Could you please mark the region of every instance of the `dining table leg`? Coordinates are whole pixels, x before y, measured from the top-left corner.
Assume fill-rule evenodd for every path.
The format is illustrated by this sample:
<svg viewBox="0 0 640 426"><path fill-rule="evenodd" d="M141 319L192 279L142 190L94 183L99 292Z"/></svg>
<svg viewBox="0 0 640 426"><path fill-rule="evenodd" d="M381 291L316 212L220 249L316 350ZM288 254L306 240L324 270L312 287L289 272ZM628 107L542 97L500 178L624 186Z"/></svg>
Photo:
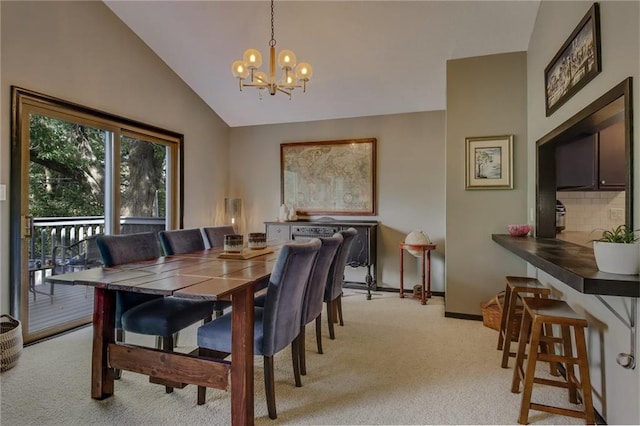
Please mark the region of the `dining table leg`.
<svg viewBox="0 0 640 426"><path fill-rule="evenodd" d="M114 391L114 371L108 366L108 348L109 344L115 342L115 291L111 291L104 288L95 287L94 292L93 335L91 398L101 400L113 395Z"/></svg>
<svg viewBox="0 0 640 426"><path fill-rule="evenodd" d="M231 415L232 425L254 425L254 381L253 354L254 292L253 286L248 286L243 290L236 293L232 296L232 320L231 387Z"/></svg>

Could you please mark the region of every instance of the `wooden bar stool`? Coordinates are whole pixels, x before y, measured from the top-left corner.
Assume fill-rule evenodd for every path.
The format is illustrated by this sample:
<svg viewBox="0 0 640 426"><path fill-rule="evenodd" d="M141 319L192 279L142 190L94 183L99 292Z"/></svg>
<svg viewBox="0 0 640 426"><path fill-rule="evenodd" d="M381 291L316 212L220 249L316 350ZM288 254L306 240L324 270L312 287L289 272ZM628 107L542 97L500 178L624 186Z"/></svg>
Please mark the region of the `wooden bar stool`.
<svg viewBox="0 0 640 426"><path fill-rule="evenodd" d="M518 423L523 424L528 424L528 414L530 409L585 419L587 425L595 422L588 362L584 331L587 326L587 321L573 310L566 302L560 300L545 298L532 298L526 297L522 299L524 307L521 331L515 365L511 390L514 394L519 392L520 383L523 382L523 390L520 413ZM569 393L569 402L579 404L578 391L580 391L584 410L580 411L564 408L545 405L531 402L533 383L567 388ZM566 381L545 379L535 376L536 365L537 361L557 362L565 364ZM538 352L539 347L544 340L548 344L561 343L563 348L562 355ZM545 336L543 328L547 325L558 325L561 330L561 337ZM523 367L527 340L523 335L530 330L529 349L526 372ZM574 367L578 365L580 380L576 377ZM571 329L575 340L575 357L574 352Z"/></svg>
<svg viewBox="0 0 640 426"><path fill-rule="evenodd" d="M516 316L522 314L517 310L521 297L530 296L547 298L550 294L550 289L543 286L536 278L515 276L506 276L506 281L504 303L501 320L497 349L503 351L501 364L502 368L508 368L509 357L515 357L516 353L511 351L511 341L519 341L513 336L519 336L519 330L514 329L514 320ZM554 362L551 365L551 374L558 375ZM551 325L546 328L547 334L551 335ZM552 352L554 348L548 348Z"/></svg>

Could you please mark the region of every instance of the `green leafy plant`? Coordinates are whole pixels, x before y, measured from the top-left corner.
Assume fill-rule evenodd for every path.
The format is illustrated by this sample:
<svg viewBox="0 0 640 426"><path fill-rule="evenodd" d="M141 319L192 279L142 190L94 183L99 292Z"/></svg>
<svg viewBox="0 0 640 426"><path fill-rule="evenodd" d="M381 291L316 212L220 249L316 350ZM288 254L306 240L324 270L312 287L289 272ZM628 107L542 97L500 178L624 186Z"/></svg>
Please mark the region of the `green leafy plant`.
<svg viewBox="0 0 640 426"><path fill-rule="evenodd" d="M629 229L626 225L622 224L613 229L607 230L603 230L600 238L591 241L629 244L634 243L640 240L640 236L636 233L640 230L635 230Z"/></svg>

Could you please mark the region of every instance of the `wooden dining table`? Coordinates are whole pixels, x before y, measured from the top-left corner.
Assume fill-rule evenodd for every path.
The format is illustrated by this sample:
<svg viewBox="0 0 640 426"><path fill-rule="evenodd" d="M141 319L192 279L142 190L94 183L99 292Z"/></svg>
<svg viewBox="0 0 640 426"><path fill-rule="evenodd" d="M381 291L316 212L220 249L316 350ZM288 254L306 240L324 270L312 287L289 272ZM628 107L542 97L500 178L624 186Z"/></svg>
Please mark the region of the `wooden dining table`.
<svg viewBox="0 0 640 426"><path fill-rule="evenodd" d="M47 277L48 281L58 284L94 286L93 341L92 352L91 397L100 400L114 395L114 369L128 370L149 376L152 382L180 388L190 384L228 390L231 394L231 417L233 425L252 425L254 420L253 339L254 307L254 292L268 281L282 242L268 242L268 247L258 251L245 250L242 256L227 254L218 248L114 266L91 269ZM122 291L207 300L232 300L232 346L231 361L195 349L192 353L165 352L157 349L115 342L115 323L116 291Z"/></svg>

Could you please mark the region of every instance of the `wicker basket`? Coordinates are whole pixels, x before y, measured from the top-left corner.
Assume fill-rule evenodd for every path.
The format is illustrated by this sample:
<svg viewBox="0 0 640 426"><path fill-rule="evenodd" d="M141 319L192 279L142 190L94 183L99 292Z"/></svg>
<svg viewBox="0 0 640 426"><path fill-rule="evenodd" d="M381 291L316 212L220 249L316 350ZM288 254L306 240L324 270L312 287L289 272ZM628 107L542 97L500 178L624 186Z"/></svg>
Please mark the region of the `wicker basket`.
<svg viewBox="0 0 640 426"><path fill-rule="evenodd" d="M499 331L500 329L501 321L504 303L505 292L502 291L486 302L481 303L481 308L484 326ZM517 341L519 336L522 317L522 306L516 306L515 314L512 320L512 328L511 337L512 341Z"/></svg>
<svg viewBox="0 0 640 426"><path fill-rule="evenodd" d="M0 371L3 372L13 368L17 363L22 352L23 342L21 322L6 314L1 314L0 319Z"/></svg>

